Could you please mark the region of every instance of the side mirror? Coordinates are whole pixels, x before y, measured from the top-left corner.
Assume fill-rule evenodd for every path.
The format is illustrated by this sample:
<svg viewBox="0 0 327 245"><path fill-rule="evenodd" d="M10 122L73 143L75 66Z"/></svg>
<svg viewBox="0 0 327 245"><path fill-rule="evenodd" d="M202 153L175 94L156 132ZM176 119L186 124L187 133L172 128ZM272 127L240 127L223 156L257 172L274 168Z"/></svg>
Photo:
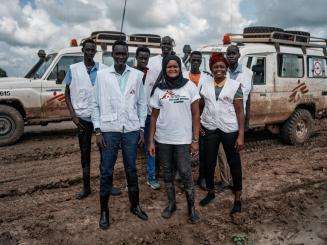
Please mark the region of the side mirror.
<svg viewBox="0 0 327 245"><path fill-rule="evenodd" d="M66 75L66 72L64 70L60 70L57 75L56 84L62 84L63 81Z"/></svg>

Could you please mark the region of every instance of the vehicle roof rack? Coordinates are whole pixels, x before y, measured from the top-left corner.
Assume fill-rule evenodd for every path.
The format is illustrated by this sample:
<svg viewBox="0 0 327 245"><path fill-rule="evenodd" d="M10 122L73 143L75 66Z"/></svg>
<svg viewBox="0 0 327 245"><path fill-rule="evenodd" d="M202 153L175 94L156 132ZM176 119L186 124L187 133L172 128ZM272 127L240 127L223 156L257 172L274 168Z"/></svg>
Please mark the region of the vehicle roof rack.
<svg viewBox="0 0 327 245"><path fill-rule="evenodd" d="M160 47L161 39L162 38L158 35L150 34L130 34L128 38L128 44L132 46L141 46L143 45L149 47Z"/></svg>
<svg viewBox="0 0 327 245"><path fill-rule="evenodd" d="M150 34L133 34L129 36L122 32L110 31L95 31L97 32L92 32L90 36L86 38L81 41L82 42L87 39L91 39L95 41L97 45L99 45L104 46L113 44L115 41L120 40L124 41L130 46L138 46L157 47L155 48L160 47L161 39L162 38L158 35Z"/></svg>
<svg viewBox="0 0 327 245"><path fill-rule="evenodd" d="M265 43L274 44L276 48L282 45L300 47L305 54L307 48L322 48L325 56L327 56L327 39L290 33L274 31L270 33L255 33L233 34L226 34L231 38L231 42L238 43Z"/></svg>

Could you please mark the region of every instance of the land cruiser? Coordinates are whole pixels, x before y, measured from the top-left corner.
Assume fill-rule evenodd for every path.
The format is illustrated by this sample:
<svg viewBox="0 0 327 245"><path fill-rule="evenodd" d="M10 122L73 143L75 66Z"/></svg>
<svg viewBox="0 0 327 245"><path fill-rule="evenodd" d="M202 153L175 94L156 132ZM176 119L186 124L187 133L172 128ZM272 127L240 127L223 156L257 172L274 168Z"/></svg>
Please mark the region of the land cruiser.
<svg viewBox="0 0 327 245"><path fill-rule="evenodd" d="M6 78L0 78L0 146L12 144L18 141L23 134L25 125L46 125L50 122L58 122L71 120L69 112L66 106L64 93L65 85L61 83L70 65L82 61L83 57L81 46L77 46L77 42L74 38L71 42L71 47L62 49L57 53L52 53L47 55L41 50L38 52L39 60L23 78L10 77ZM98 45L98 51L95 56L95 61L101 62L109 66L113 64L113 60L111 54L111 46L113 42L119 39L125 40L129 46L129 57L127 63L132 67L135 63L135 54L137 46L142 45L149 47L152 55L156 55L161 53L160 44L161 39L160 36L149 34L135 34L127 36L123 33L108 31L93 32L89 38L93 38Z"/></svg>
<svg viewBox="0 0 327 245"><path fill-rule="evenodd" d="M249 27L244 29L243 34L226 34L221 45L206 46L201 49L203 56L203 70L209 71L208 63L211 52L226 52L227 47L232 43L239 47L241 56L239 62L253 71L253 88L249 98L248 128L253 129L266 127L272 132L281 134L282 138L286 143L293 144L300 144L306 141L312 133L315 118L326 116L327 106L327 77L326 70L327 66L326 62L327 58L327 39L312 37L307 32L291 31L285 31L279 28L267 27Z"/></svg>

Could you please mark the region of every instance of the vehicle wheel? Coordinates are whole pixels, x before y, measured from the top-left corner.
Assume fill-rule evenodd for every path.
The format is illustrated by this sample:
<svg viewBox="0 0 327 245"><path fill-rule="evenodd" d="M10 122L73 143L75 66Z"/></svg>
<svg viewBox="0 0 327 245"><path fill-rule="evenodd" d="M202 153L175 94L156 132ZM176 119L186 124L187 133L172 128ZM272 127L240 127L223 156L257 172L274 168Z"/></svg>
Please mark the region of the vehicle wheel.
<svg viewBox="0 0 327 245"><path fill-rule="evenodd" d="M314 122L314 121L310 112L304 109L297 109L290 117L285 123L282 128L282 138L284 142L289 144L296 145L302 144L311 136L313 128Z"/></svg>
<svg viewBox="0 0 327 245"><path fill-rule="evenodd" d="M0 105L0 146L2 146L12 144L17 142L23 134L24 132L24 121L22 116L15 108L5 105Z"/></svg>
<svg viewBox="0 0 327 245"><path fill-rule="evenodd" d="M258 26L254 26L252 27L247 27L243 29L243 34L250 33L270 33L275 31L277 32L281 32L285 31L281 28L274 27Z"/></svg>
<svg viewBox="0 0 327 245"><path fill-rule="evenodd" d="M284 32L284 30L280 28L274 27L259 26L256 26L252 27L248 27L244 28L243 33L244 34L243 37L246 38L268 38L272 32ZM274 36L274 38L279 39L284 35L280 33L275 33ZM246 34L256 33L258 35L248 35Z"/></svg>

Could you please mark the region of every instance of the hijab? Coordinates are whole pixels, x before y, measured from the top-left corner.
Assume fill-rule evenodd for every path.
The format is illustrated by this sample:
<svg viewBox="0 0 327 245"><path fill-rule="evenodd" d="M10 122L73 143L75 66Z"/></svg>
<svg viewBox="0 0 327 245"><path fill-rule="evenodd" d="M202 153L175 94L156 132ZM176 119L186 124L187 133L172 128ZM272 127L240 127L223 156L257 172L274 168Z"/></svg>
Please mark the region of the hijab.
<svg viewBox="0 0 327 245"><path fill-rule="evenodd" d="M155 83L151 92L151 96L153 95L156 88L158 88L162 90L169 89L169 90L176 89L183 87L188 81L188 79L184 78L183 75L182 70L181 59L177 56L174 54L170 54L163 58L162 65L162 70L159 75ZM177 63L180 69L179 75L173 78L169 77L166 71L167 66L170 60L175 60Z"/></svg>

